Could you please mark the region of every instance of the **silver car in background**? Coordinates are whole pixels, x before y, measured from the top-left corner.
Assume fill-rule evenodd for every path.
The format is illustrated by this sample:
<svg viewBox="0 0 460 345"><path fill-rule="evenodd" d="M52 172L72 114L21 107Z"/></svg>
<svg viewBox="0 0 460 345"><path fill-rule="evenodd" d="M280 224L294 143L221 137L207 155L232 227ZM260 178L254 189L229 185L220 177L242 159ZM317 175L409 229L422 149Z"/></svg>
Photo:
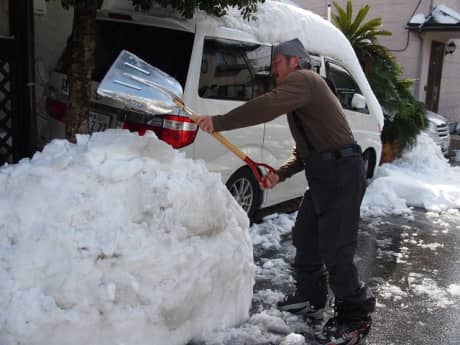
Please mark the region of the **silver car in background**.
<svg viewBox="0 0 460 345"><path fill-rule="evenodd" d="M450 141L451 140L449 130L449 125L447 119L441 115L437 113L431 111L427 111L426 113L429 123L426 131L437 145L439 145L443 154L447 156L449 151Z"/></svg>

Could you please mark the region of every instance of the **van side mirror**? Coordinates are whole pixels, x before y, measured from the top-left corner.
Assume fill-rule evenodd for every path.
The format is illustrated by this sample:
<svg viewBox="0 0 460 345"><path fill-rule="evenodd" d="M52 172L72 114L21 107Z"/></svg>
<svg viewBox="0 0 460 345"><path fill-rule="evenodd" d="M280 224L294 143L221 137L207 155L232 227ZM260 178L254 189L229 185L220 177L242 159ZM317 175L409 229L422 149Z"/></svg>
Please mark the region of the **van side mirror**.
<svg viewBox="0 0 460 345"><path fill-rule="evenodd" d="M365 109L367 104L366 102L366 98L362 95L358 93L354 93L353 96L351 103L352 109L356 109L358 110Z"/></svg>

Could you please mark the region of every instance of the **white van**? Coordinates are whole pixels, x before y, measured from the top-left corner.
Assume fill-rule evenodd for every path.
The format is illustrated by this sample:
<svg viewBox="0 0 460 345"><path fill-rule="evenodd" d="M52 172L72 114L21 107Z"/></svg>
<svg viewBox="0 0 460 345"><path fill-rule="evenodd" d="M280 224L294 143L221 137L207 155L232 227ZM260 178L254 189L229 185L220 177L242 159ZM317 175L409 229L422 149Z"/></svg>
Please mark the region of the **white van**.
<svg viewBox="0 0 460 345"><path fill-rule="evenodd" d="M271 190L262 192L248 167L208 134L197 131L197 127L181 111L168 115L142 114L122 109L95 95L97 86L122 49L128 50L152 65L163 70L179 81L183 87L185 104L199 114L223 114L250 99L269 90L272 86L270 71L272 48L270 44L257 42L250 34L227 27L210 28L197 22L130 12L115 12L104 10L97 12L97 44L92 103L89 116L89 132L99 131L109 128L124 128L141 133L151 129L162 139L174 147L183 150L190 157L204 160L211 171L219 172L231 192L251 218L258 209L274 205L301 196L307 186L304 174L298 174ZM338 61L320 56L312 56L315 70L333 82L356 139L363 151L368 177L372 176L380 159L381 149L379 128L376 117L369 113L365 99L351 74ZM289 156L293 143L285 115L271 122L252 127L226 132L225 136L255 161L262 161L276 168L280 166ZM67 74L70 64L70 48L66 47L51 78L39 112L39 133L45 142L55 138L63 138L65 132L63 122L68 94Z"/></svg>

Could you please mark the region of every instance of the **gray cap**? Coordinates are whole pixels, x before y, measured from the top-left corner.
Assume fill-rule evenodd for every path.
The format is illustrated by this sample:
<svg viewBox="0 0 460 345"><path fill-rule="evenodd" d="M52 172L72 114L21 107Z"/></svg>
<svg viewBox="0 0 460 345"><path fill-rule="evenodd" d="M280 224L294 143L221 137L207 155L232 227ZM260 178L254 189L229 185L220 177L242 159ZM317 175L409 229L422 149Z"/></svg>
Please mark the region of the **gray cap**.
<svg viewBox="0 0 460 345"><path fill-rule="evenodd" d="M300 57L299 64L301 68L311 69L311 60L309 55L305 48L299 39L297 38L291 40L283 42L273 48L273 57L280 54L287 56L295 57Z"/></svg>

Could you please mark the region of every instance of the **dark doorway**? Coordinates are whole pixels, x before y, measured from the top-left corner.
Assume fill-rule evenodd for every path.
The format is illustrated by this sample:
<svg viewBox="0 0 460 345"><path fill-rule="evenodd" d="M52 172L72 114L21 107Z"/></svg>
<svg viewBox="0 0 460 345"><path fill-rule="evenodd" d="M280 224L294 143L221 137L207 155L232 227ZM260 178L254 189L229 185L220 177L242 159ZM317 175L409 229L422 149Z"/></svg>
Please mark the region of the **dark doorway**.
<svg viewBox="0 0 460 345"><path fill-rule="evenodd" d="M444 56L445 46L443 42L432 41L431 48L428 77L428 81L426 89L426 103L427 109L437 113L438 108L440 93L442 72Z"/></svg>
<svg viewBox="0 0 460 345"><path fill-rule="evenodd" d="M20 159L32 154L35 147L35 132L34 73L33 26L33 0L24 1L0 0L0 124L0 166L6 163L15 163Z"/></svg>

